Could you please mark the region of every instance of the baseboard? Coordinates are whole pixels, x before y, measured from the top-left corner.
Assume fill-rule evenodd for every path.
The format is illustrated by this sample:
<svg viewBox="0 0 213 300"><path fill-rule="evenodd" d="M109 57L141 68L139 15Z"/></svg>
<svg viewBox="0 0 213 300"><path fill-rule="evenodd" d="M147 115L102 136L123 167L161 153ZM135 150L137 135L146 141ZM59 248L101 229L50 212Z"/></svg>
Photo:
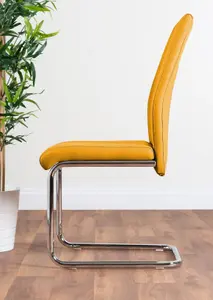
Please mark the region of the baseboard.
<svg viewBox="0 0 213 300"><path fill-rule="evenodd" d="M127 210L154 209L152 210L175 209L213 209L213 192L197 192L192 193L188 191L178 192L171 191L167 193L146 191L133 189L117 189L107 190L103 188L89 189L83 190L79 188L65 189L63 192L63 205L64 209L83 210L110 209L118 210L120 209ZM27 189L22 191L21 192L20 203L19 210L42 210L46 209L47 201L46 190L37 190Z"/></svg>

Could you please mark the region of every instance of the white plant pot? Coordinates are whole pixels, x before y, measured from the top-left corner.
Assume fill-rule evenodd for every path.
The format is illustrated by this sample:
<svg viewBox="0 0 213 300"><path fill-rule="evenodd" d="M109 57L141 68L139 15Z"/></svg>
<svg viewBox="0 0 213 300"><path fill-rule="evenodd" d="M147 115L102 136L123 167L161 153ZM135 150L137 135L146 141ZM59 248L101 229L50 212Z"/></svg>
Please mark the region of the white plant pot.
<svg viewBox="0 0 213 300"><path fill-rule="evenodd" d="M17 188L17 190L11 190L3 192L0 192L0 252L9 251L13 249L14 247L16 230L17 218L19 203L19 196L20 192Z"/></svg>

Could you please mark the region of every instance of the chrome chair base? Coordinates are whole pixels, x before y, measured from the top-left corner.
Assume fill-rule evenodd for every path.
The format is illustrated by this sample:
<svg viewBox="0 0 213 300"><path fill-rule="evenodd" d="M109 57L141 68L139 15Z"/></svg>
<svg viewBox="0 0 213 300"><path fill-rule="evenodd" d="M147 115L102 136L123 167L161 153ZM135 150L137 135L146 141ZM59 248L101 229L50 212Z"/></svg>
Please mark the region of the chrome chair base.
<svg viewBox="0 0 213 300"><path fill-rule="evenodd" d="M77 161L73 162L67 161L56 164L50 171L48 179L48 198L47 219L49 235L48 238L48 248L51 259L57 264L64 267L73 268L99 268L120 267L127 268L131 267L154 268L160 269L176 267L181 265L182 261L177 248L174 246L163 244L137 244L115 243L72 243L66 240L63 234L62 211L62 169L65 167L99 167L97 166L104 167L113 166L134 167L155 166L155 161L138 161L134 162L122 161L99 162L89 161ZM169 251L174 255L174 260L170 261L62 261L56 256L54 246L54 190L55 192L54 183L55 176L56 178L56 235L61 244L72 249L94 248L103 249L129 249L146 250L165 251Z"/></svg>

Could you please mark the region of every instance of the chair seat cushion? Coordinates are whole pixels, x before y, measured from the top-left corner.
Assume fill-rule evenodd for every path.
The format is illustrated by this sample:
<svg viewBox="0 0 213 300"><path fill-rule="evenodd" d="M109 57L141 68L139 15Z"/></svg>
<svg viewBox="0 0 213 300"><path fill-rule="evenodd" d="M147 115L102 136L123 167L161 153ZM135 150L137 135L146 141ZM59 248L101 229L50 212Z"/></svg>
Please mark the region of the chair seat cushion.
<svg viewBox="0 0 213 300"><path fill-rule="evenodd" d="M49 169L57 163L64 161L96 161L127 160L131 161L140 160L154 160L154 152L151 144L145 141L69 141L67 142L59 143L49 148L42 154L40 158L40 162L41 166L45 169Z"/></svg>

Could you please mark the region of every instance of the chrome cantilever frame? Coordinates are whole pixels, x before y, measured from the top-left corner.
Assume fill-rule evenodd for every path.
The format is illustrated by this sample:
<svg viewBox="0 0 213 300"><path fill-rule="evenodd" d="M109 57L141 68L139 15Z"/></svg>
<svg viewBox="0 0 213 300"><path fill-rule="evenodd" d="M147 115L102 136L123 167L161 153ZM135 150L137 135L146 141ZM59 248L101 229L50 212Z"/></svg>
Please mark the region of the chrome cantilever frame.
<svg viewBox="0 0 213 300"><path fill-rule="evenodd" d="M156 163L153 161L64 161L53 166L49 173L48 180L48 196L47 219L49 235L48 238L48 248L51 259L57 264L64 267L75 268L83 267L92 268L125 267L136 267L163 268L180 266L182 260L176 247L165 244L137 244L115 243L86 243L70 242L65 239L63 234L62 213L62 169L66 167L154 167ZM159 251L171 251L175 259L171 261L61 261L56 255L54 249L54 195L55 193L54 180L56 176L56 234L59 241L64 245L72 249L91 248L97 248L101 249L105 248L124 249L152 250Z"/></svg>

